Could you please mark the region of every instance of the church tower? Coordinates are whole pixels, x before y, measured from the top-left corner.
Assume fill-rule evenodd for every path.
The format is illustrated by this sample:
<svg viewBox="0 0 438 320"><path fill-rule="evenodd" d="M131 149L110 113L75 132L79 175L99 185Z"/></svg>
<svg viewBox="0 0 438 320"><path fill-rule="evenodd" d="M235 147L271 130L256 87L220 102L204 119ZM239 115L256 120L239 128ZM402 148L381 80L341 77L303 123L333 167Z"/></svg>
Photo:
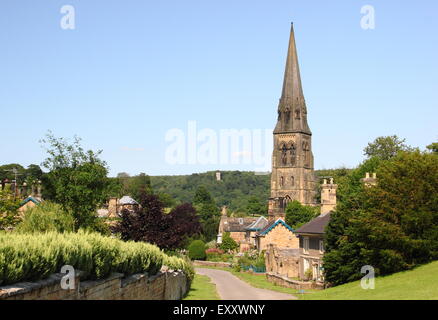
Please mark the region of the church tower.
<svg viewBox="0 0 438 320"><path fill-rule="evenodd" d="M269 200L269 215L271 220L284 216L287 203L294 200L298 200L304 205L315 205L315 198L316 192L315 188L314 165L311 140L311 132L307 122L307 110L302 88L293 27L292 25L291 30L286 64L282 92L278 107L278 118L276 126L273 133L274 137L274 148L272 158L271 189L271 197Z"/></svg>

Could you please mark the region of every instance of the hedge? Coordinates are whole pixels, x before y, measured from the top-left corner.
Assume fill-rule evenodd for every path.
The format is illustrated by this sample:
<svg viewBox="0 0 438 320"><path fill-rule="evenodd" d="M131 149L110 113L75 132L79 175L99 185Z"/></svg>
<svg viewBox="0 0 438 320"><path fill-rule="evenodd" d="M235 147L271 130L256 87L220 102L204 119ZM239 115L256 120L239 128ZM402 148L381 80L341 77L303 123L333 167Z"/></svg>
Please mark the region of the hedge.
<svg viewBox="0 0 438 320"><path fill-rule="evenodd" d="M192 264L180 258L169 257L156 246L142 242L122 241L114 238L106 237L96 233L81 232L75 233L60 233L52 232L36 234L0 233L0 286L25 281L34 281L46 278L51 274L60 272L62 265L72 265L76 270L80 270L84 273L81 279L101 279L108 276L113 272L120 272L126 276L136 273L147 272L151 275L156 274L165 263L171 269L184 271L191 282L194 274Z"/></svg>

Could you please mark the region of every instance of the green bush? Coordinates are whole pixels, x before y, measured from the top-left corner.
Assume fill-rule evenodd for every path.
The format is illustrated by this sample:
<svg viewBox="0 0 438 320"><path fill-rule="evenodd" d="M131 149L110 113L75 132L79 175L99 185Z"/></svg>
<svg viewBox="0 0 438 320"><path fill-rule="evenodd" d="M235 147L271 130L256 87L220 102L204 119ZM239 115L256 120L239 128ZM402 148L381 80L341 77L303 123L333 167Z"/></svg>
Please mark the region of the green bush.
<svg viewBox="0 0 438 320"><path fill-rule="evenodd" d="M22 221L17 226L15 230L22 233L45 232L51 231L62 232L70 232L74 231L74 220L73 215L63 210L60 205L47 201L46 201L32 208L31 208L26 211Z"/></svg>
<svg viewBox="0 0 438 320"><path fill-rule="evenodd" d="M205 260L206 256L205 249L206 251L206 248L205 243L201 240L195 240L189 245L188 250L189 251L188 254L190 259L195 260Z"/></svg>
<svg viewBox="0 0 438 320"><path fill-rule="evenodd" d="M221 249L227 252L229 251L233 251L239 248L239 244L233 239L231 237L229 232L225 232L223 236L222 242L220 245L220 249Z"/></svg>
<svg viewBox="0 0 438 320"><path fill-rule="evenodd" d="M10 284L23 281L33 281L45 278L53 273L59 272L63 265L71 265L76 269L84 272L82 279L103 279L113 272L119 272L127 275L138 273L147 272L152 275L158 272L163 264L167 264L171 268L184 271L189 278L193 278L193 268L190 263L180 258L167 256L156 246L141 242L126 242L113 238L105 237L99 234L81 231L77 233L59 233L53 232L28 234L14 233L0 233L0 285Z"/></svg>

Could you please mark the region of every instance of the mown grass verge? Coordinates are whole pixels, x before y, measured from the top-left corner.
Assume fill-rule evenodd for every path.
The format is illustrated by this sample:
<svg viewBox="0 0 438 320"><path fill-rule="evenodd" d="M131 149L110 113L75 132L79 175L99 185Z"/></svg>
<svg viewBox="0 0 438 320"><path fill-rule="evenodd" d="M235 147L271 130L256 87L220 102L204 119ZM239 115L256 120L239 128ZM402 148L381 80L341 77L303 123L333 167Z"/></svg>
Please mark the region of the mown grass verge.
<svg viewBox="0 0 438 320"><path fill-rule="evenodd" d="M216 290L216 286L211 280L208 276L203 275L195 274L190 290L187 295L183 300L221 300Z"/></svg>

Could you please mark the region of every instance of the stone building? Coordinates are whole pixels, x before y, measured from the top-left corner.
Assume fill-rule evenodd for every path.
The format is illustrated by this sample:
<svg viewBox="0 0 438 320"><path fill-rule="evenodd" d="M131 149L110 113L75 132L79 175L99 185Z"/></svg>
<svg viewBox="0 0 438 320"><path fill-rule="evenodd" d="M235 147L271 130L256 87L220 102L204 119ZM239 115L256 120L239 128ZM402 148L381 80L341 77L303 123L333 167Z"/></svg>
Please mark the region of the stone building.
<svg viewBox="0 0 438 320"><path fill-rule="evenodd" d="M240 251L242 252L256 247L255 237L258 231L262 229L268 224L268 220L264 216L258 217L228 217L227 212L227 208L224 206L222 209L221 219L219 225L217 240L218 244L222 243L222 240L224 233L228 232L233 240L235 240L240 246Z"/></svg>
<svg viewBox="0 0 438 320"><path fill-rule="evenodd" d="M16 210L18 211L20 216L22 217L24 216L24 212L31 208L35 207L41 203L41 200L38 198L31 196L29 196L21 202L19 208Z"/></svg>
<svg viewBox="0 0 438 320"><path fill-rule="evenodd" d="M323 274L323 269L324 241L325 228L330 220L331 213L323 214L304 225L295 231L299 238L299 279L312 280L322 282L324 281Z"/></svg>
<svg viewBox="0 0 438 320"><path fill-rule="evenodd" d="M315 188L314 165L312 150L312 134L307 122L307 109L302 87L299 68L293 25L292 24L281 97L279 101L277 123L273 133L274 137L274 148L272 156L271 195L269 202L269 215L271 221L284 217L286 204L296 199L305 205L315 205Z"/></svg>
<svg viewBox="0 0 438 320"><path fill-rule="evenodd" d="M122 210L126 209L130 211L136 211L140 207L139 203L129 196L124 196L119 199L115 197L110 198L106 206L103 208L98 209L97 212L99 217L106 217L113 218L120 217Z"/></svg>
<svg viewBox="0 0 438 320"><path fill-rule="evenodd" d="M274 245L279 248L283 248L298 249L299 245L298 239L293 230L281 217L276 220L272 221L268 224L261 230L257 233L256 238L256 247L260 252L265 251L269 245Z"/></svg>
<svg viewBox="0 0 438 320"><path fill-rule="evenodd" d="M265 254L266 272L269 273L284 276L290 279L297 278L299 277L299 249L293 248L279 248L272 244L267 246Z"/></svg>

